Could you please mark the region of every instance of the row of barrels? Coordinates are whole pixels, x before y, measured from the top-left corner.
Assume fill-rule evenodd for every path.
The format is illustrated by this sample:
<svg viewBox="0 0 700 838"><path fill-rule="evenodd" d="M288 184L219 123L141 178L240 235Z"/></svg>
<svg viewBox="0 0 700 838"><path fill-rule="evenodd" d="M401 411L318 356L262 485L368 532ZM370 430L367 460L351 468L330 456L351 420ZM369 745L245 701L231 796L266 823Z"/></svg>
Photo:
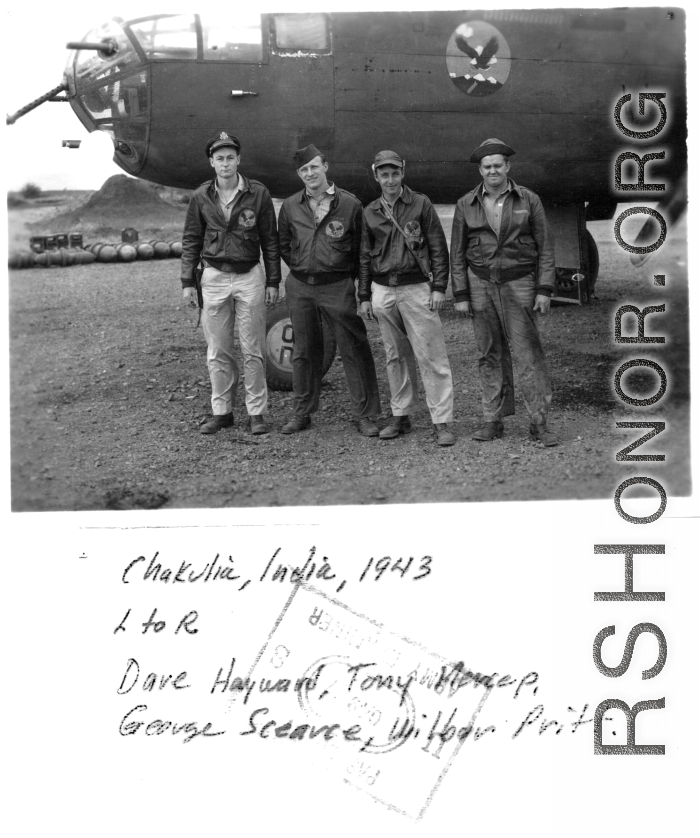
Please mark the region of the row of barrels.
<svg viewBox="0 0 700 838"><path fill-rule="evenodd" d="M94 262L96 259L96 255L86 250L62 248L56 250L45 251L38 253L31 250L12 251L8 254L8 268L13 269L39 267L45 268L52 267L63 267Z"/></svg>
<svg viewBox="0 0 700 838"><path fill-rule="evenodd" d="M100 242L86 246L82 249L64 248L37 253L31 250L10 252L7 265L12 269L35 267L64 267L80 264L87 264L97 261L103 263L172 258L180 258L182 254L182 243L178 241L164 241L153 240L132 243L108 243Z"/></svg>
<svg viewBox="0 0 700 838"><path fill-rule="evenodd" d="M149 240L130 243L109 243L99 242L92 245L87 245L86 249L95 254L97 261L104 262L131 262L137 260L149 260L153 259L178 258L182 257L182 241Z"/></svg>

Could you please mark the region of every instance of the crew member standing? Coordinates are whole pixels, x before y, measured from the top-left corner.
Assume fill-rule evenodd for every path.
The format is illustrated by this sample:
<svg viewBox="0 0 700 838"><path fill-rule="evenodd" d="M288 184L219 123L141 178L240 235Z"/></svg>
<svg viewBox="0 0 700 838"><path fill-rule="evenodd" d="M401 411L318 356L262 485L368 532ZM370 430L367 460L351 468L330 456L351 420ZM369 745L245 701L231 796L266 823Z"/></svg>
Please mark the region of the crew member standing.
<svg viewBox="0 0 700 838"><path fill-rule="evenodd" d="M332 328L344 368L351 400L351 408L360 434L370 437L380 434L375 419L381 411L374 363L364 323L357 313L354 279L358 276L362 207L356 197L327 180L328 165L320 151L312 144L295 153L294 162L304 188L284 201L279 214L279 236L281 256L291 269L285 287L294 336L292 359L294 400L294 413L281 432L289 435L310 427L310 415L318 410L321 386L324 348L321 315L325 315Z"/></svg>
<svg viewBox="0 0 700 838"><path fill-rule="evenodd" d="M372 167L375 179L381 187L382 195L364 208L360 266L359 294L362 314L368 319L377 318L386 354L387 372L391 395L392 419L379 433L380 439L392 439L411 430L410 418L417 391L416 359L419 366L437 444L441 446L453 446L455 439L447 424L452 422L453 400L452 376L439 314L444 302L449 273L448 248L440 220L429 198L403 184L405 165L398 153L388 150L377 153Z"/></svg>
<svg viewBox="0 0 700 838"><path fill-rule="evenodd" d="M241 144L234 135L222 131L206 144L206 154L216 174L214 179L203 184L194 192L189 204L183 234L182 273L183 297L191 305L197 305L196 272L200 257L205 267L201 276L202 323L207 345L207 362L212 390L211 400L213 417L199 428L202 434L211 434L233 425L233 409L239 378L239 371L234 352L234 321L238 322L238 332L243 361L245 400L252 434L265 434L269 430L264 417L268 397L265 370L266 305L274 304L278 298L281 270L274 207L268 190L258 181L248 179L238 172ZM265 269L264 273L259 263L261 252Z"/></svg>
<svg viewBox="0 0 700 838"><path fill-rule="evenodd" d="M551 398L551 386L545 357L538 332L537 318L547 314L555 284L554 242L541 201L536 194L512 181L508 176L513 148L492 137L485 141L471 154L470 162L478 164L483 183L458 200L453 223L451 246L452 281L456 310L463 316L472 315L482 393L484 424L472 435L475 440L488 441L503 435L503 417L514 414L513 366L516 372L530 421L530 437L548 446L558 445L558 437L546 427Z"/></svg>

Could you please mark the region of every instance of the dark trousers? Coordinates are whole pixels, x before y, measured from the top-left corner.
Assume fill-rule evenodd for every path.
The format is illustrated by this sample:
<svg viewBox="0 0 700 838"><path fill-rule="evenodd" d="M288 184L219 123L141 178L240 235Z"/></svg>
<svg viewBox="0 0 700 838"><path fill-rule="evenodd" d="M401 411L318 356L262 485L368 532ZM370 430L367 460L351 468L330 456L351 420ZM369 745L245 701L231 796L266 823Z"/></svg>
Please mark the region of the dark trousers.
<svg viewBox="0 0 700 838"><path fill-rule="evenodd" d="M294 413L300 415L308 415L318 410L321 386L324 348L321 314L325 315L335 337L347 380L353 416L357 419L368 416L374 417L380 413L379 395L374 362L364 323L357 313L354 282L350 278L332 283L311 285L296 279L290 274L286 281L286 297L294 334L294 345L292 357L294 400Z"/></svg>
<svg viewBox="0 0 700 838"><path fill-rule="evenodd" d="M546 361L540 340L537 325L538 314L532 310L536 294L534 277L530 276L500 284L479 279L469 273L470 299L473 312L473 324L482 389L482 402L484 419L489 422L514 414L513 367L516 372L527 411L533 424L545 426L552 396L551 386Z"/></svg>

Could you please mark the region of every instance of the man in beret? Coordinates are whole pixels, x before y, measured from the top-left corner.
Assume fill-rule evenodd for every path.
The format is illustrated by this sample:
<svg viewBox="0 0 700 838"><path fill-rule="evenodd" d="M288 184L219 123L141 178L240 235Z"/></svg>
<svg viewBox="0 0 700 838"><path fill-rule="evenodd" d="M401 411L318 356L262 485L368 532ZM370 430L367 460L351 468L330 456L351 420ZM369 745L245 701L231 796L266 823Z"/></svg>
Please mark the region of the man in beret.
<svg viewBox="0 0 700 838"><path fill-rule="evenodd" d="M239 378L234 346L234 321L238 322L238 334L243 361L245 401L252 434L266 434L269 430L264 417L267 404L267 387L265 369L266 306L277 302L281 273L275 213L269 192L260 182L246 178L238 172L241 144L233 134L223 131L207 143L205 151L216 176L195 190L189 204L184 227L181 278L185 302L197 306L196 272L201 257L205 268L201 276L202 324L207 343L207 362L212 390L211 400L213 417L199 427L202 434L212 434L233 424L233 409ZM265 270L259 264L261 251Z"/></svg>
<svg viewBox="0 0 700 838"><path fill-rule="evenodd" d="M372 168L382 194L364 208L360 263L359 296L363 317L378 320L386 356L387 372L391 395L392 419L379 433L380 439L392 439L411 430L410 416L418 389L416 367L418 363L433 424L435 441L441 446L452 446L456 441L447 424L452 422L453 398L452 376L439 314L444 302L449 273L449 258L446 240L439 218L429 199L403 183L405 163L395 151L385 150L376 155Z"/></svg>
<svg viewBox="0 0 700 838"><path fill-rule="evenodd" d="M293 163L305 187L284 201L279 214L279 236L281 256L291 269L285 287L294 336L294 346L292 355L294 406L293 417L282 427L282 433L292 434L310 427L310 415L318 410L321 385L324 348L321 316L325 316L333 331L344 368L351 401L351 409L359 431L363 436L376 437L379 433L375 420L381 410L374 362L363 320L358 316L354 281L358 274L362 208L356 197L327 180L328 165L323 154L312 144L297 151Z"/></svg>
<svg viewBox="0 0 700 838"><path fill-rule="evenodd" d="M558 437L546 427L551 398L551 387L546 361L538 332L537 318L547 314L555 284L554 241L539 197L531 191L516 184L508 176L513 149L494 137L483 142L471 155L470 162L478 164L483 183L458 200L453 223L451 246L452 280L456 310L463 316L472 316L482 390L484 424L473 435L474 440L487 441L503 436L503 417L514 414L513 366L516 372L530 421L530 437L546 446L558 445Z"/></svg>

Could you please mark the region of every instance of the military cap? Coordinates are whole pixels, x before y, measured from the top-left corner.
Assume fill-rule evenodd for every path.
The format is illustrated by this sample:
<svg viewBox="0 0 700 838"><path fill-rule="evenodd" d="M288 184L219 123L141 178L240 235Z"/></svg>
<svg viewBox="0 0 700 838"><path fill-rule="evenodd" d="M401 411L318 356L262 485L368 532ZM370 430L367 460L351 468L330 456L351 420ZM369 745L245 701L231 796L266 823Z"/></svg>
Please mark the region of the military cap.
<svg viewBox="0 0 700 838"><path fill-rule="evenodd" d="M222 147L229 146L235 148L238 153L241 149L240 141L235 136L224 131L222 131L216 136L212 138L207 142L206 149L206 156L210 158L214 151Z"/></svg>
<svg viewBox="0 0 700 838"><path fill-rule="evenodd" d="M319 151L315 145L312 144L300 149L295 153L293 158L296 169L298 169L302 167L318 156L323 156L321 151Z"/></svg>
<svg viewBox="0 0 700 838"><path fill-rule="evenodd" d="M494 154L501 154L507 157L515 154L514 150L497 138L489 138L480 144L478 148L473 151L470 158L470 162L476 164L480 163L481 159L486 156Z"/></svg>
<svg viewBox="0 0 700 838"><path fill-rule="evenodd" d="M379 151L375 157L372 168L375 169L381 166L389 165L398 168L403 168L405 164L401 157L396 152L389 150Z"/></svg>

